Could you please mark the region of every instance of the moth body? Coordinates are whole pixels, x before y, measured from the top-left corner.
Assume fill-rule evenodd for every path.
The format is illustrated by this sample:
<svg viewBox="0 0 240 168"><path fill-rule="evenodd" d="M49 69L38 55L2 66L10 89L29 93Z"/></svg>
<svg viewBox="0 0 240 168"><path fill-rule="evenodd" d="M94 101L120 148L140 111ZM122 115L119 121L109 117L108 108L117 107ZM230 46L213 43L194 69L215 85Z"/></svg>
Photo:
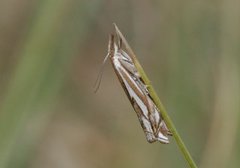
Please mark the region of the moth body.
<svg viewBox="0 0 240 168"><path fill-rule="evenodd" d="M110 35L109 43L108 56L109 56L114 69L117 76L121 84L131 103L137 115L146 136L147 141L151 143L157 141L164 143L170 143L167 136L171 134L166 126L164 121L161 116L159 111L148 92L147 87L141 78L135 66L133 61L129 55L122 49L122 44L121 39L122 38L118 37L120 42L118 44L115 42L114 35Z"/></svg>

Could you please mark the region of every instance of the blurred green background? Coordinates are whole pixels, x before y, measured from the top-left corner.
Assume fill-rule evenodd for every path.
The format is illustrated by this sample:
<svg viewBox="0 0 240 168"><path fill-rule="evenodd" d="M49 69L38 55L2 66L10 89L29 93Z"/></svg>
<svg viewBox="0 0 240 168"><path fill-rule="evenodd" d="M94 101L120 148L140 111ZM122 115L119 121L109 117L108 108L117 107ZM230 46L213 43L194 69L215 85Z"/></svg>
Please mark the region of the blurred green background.
<svg viewBox="0 0 240 168"><path fill-rule="evenodd" d="M227 167L236 168L240 166L240 136L239 132L240 90L240 1L234 0L173 1L141 0L122 1L74 0L0 0L0 168L88 168L133 168L160 167L165 168L188 167L172 137L170 145L163 145L159 143L148 144L136 116L115 75L111 66L106 66L100 89L97 94L93 93L93 86L103 59L107 52L108 36L113 30L112 22L116 22L134 50L185 143L197 164L202 168L223 168Z"/></svg>

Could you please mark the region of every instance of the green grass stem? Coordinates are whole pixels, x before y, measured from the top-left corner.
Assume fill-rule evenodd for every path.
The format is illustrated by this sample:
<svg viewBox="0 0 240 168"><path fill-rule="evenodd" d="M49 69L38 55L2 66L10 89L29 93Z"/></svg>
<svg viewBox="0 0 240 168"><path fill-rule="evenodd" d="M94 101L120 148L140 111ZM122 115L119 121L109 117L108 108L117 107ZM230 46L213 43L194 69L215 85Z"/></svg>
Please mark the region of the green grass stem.
<svg viewBox="0 0 240 168"><path fill-rule="evenodd" d="M169 129L172 133L179 148L187 162L189 166L189 167L193 168L197 168L197 167L193 159L186 146L185 145L172 121L168 115L167 112L164 107L156 93L156 92L151 84L151 82L144 71L136 56L124 37L116 25L117 24L114 24L117 34L121 37L123 41L126 46L125 46L130 55L131 55L135 65L144 82L145 82L149 90L149 93L153 99L161 113L162 117L163 117L166 124Z"/></svg>

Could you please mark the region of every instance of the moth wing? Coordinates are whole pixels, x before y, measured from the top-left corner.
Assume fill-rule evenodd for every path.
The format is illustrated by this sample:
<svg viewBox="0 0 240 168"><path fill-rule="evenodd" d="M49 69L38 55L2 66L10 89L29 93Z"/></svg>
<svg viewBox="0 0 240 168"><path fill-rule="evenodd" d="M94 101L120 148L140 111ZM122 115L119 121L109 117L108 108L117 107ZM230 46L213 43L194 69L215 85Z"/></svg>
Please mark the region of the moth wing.
<svg viewBox="0 0 240 168"><path fill-rule="evenodd" d="M152 143L156 141L156 139L153 133L153 131L151 125L151 124L148 119L143 116L145 115L140 115L143 113L142 109L139 105L134 99L132 104L136 112L142 128L144 131L146 138L149 143Z"/></svg>
<svg viewBox="0 0 240 168"><path fill-rule="evenodd" d="M167 135L172 136L172 134L170 130L168 129L164 120L162 120L160 124L160 131L163 132L164 135Z"/></svg>

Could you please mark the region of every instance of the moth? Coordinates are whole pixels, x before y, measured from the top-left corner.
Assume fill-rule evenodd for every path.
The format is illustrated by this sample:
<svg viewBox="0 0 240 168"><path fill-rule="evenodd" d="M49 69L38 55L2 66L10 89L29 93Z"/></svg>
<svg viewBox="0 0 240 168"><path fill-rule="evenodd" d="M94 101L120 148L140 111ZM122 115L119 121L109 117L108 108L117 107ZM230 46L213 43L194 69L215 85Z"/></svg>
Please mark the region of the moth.
<svg viewBox="0 0 240 168"><path fill-rule="evenodd" d="M119 80L121 84L137 115L148 142L151 143L158 141L164 144L169 143L168 135L171 135L171 133L167 127L161 115L159 110L155 104L148 90L147 86L141 77L135 65L134 60L133 53L127 42L120 31L115 24L115 34L110 34L109 39L108 49L108 53L103 62L103 66L108 58L110 58L110 61ZM99 82L98 88L100 84L101 76ZM126 52L124 49L125 46Z"/></svg>

